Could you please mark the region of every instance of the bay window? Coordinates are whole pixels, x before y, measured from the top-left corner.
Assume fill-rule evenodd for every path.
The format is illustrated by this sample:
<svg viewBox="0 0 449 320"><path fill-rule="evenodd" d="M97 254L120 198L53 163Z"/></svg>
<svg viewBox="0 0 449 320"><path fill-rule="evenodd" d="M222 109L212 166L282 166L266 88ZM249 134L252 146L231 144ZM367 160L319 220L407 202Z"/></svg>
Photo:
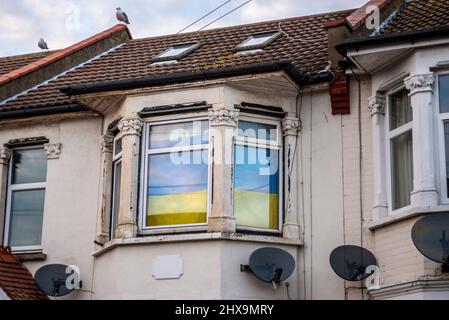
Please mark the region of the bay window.
<svg viewBox="0 0 449 320"><path fill-rule="evenodd" d="M28 148L18 148L13 150L10 164L7 193L6 225L4 242L14 250L31 250L41 248L42 242L42 231L44 211L47 170L47 156L43 147L32 147Z"/></svg>
<svg viewBox="0 0 449 320"><path fill-rule="evenodd" d="M247 121L242 118L238 124L238 134L236 140L234 153L234 214L238 229L258 229L274 231L279 231L281 224L280 216L281 200L281 148L280 125L273 121L251 119Z"/></svg>
<svg viewBox="0 0 449 320"><path fill-rule="evenodd" d="M209 204L209 178L210 174L209 163L209 124L207 120L200 119L192 121L151 123L147 125L147 132L145 145L144 178L144 194L143 201L144 212L142 222L143 229L203 225L207 223Z"/></svg>
<svg viewBox="0 0 449 320"><path fill-rule="evenodd" d="M402 89L391 94L388 101L389 125L390 164L391 178L390 182L392 210L396 210L410 205L411 201L411 193L413 189L413 146L412 139L413 113L411 105L411 100L406 89Z"/></svg>

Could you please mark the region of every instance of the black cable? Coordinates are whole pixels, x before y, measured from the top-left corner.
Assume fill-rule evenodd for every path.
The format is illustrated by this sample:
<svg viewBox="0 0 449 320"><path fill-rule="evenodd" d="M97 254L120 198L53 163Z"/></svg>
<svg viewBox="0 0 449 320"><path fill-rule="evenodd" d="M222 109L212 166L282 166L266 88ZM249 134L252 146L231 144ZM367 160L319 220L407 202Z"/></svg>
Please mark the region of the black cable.
<svg viewBox="0 0 449 320"><path fill-rule="evenodd" d="M227 13L221 16L215 20L209 23L198 30L199 31L200 31L211 25L225 17L239 9L249 3L253 1L254 0L249 0L235 8Z"/></svg>
<svg viewBox="0 0 449 320"><path fill-rule="evenodd" d="M221 8L233 0L229 0L217 7L213 10L204 15L200 18L195 21L186 27L176 33L178 34L186 30L200 21L207 17Z"/></svg>

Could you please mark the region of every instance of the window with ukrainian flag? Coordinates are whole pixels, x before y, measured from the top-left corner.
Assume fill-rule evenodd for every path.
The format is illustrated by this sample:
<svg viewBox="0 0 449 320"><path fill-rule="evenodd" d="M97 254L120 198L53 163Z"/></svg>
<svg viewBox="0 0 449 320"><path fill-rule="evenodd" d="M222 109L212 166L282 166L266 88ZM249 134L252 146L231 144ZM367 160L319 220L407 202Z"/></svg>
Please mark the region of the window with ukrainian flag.
<svg viewBox="0 0 449 320"><path fill-rule="evenodd" d="M148 155L147 159L146 218L146 227L155 227L203 224L207 222L208 192L208 121L190 121L186 122L150 126Z"/></svg>
<svg viewBox="0 0 449 320"><path fill-rule="evenodd" d="M280 218L279 213L280 207L279 203L280 199L280 148L278 126L274 124L243 121L239 121L239 132L235 146L234 155L234 213L238 227L260 229L279 230Z"/></svg>

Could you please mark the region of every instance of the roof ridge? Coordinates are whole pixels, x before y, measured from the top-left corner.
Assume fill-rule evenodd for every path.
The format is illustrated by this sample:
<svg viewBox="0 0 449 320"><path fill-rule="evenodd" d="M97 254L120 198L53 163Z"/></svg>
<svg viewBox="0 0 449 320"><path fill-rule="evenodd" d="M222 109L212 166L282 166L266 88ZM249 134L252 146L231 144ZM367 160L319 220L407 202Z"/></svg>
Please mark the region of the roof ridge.
<svg viewBox="0 0 449 320"><path fill-rule="evenodd" d="M13 80L30 73L68 56L73 53L85 48L86 47L115 33L126 29L129 32L128 28L124 25L120 24L115 25L115 26L105 30L90 37L80 41L68 47L61 49L43 57L40 59L17 69L3 75L0 75L0 86L5 84Z"/></svg>
<svg viewBox="0 0 449 320"><path fill-rule="evenodd" d="M304 20L323 16L330 15L337 15L345 13L349 14L354 12L357 8L348 9L330 12L319 13L315 14L280 19L276 19L257 22L228 26L202 30L193 31L181 33L176 33L145 37L141 38L132 39L131 41L135 42L140 41L151 39L157 39L171 37L183 36L204 33L214 32L222 30L231 30L240 28L267 24L277 22L282 22L298 20Z"/></svg>

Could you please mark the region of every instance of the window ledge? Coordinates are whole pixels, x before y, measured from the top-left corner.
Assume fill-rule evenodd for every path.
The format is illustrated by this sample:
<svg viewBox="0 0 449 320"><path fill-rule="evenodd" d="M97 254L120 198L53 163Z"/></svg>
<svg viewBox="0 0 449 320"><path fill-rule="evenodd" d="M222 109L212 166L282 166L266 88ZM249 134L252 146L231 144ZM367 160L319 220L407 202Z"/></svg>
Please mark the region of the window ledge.
<svg viewBox="0 0 449 320"><path fill-rule="evenodd" d="M45 253L41 252L13 252L13 256L20 262L25 262L40 261L44 261L47 259L47 255Z"/></svg>
<svg viewBox="0 0 449 320"><path fill-rule="evenodd" d="M374 230L406 220L422 215L434 213L447 212L449 211L449 205L443 205L436 206L418 207L411 207L401 211L375 221L371 221L368 225L369 230Z"/></svg>
<svg viewBox="0 0 449 320"><path fill-rule="evenodd" d="M214 240L235 241L252 242L272 244L292 246L302 246L303 242L300 240L294 240L276 237L259 235L255 235L219 233L198 233L196 234L186 234L151 236L126 239L116 239L106 243L104 247L93 253L93 256L97 257L117 247L136 245L143 245L147 244L149 245L163 243L181 242L202 241Z"/></svg>

